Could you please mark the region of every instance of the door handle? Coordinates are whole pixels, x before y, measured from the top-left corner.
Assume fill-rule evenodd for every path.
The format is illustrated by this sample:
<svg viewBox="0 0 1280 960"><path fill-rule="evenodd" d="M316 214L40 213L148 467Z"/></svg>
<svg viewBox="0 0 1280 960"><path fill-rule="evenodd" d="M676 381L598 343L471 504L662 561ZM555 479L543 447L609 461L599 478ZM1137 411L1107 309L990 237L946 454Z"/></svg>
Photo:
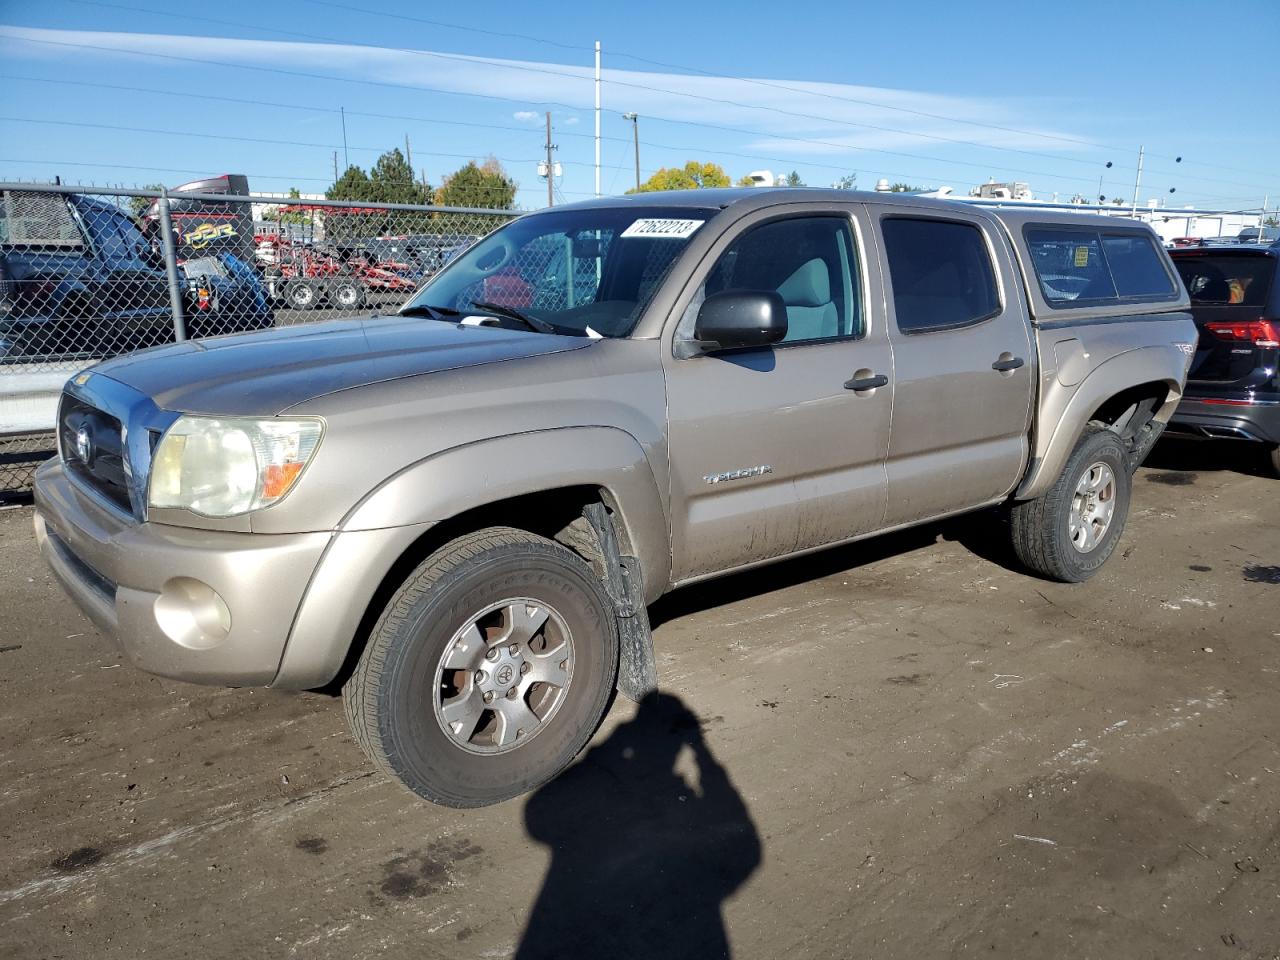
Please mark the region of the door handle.
<svg viewBox="0 0 1280 960"><path fill-rule="evenodd" d="M849 390L860 391L870 390L887 385L889 378L885 375L872 375L863 377L851 379L844 383L844 387Z"/></svg>
<svg viewBox="0 0 1280 960"><path fill-rule="evenodd" d="M1007 372L1015 370L1023 366L1026 361L1020 357L1009 357L1000 359L992 363L992 369L1001 372Z"/></svg>

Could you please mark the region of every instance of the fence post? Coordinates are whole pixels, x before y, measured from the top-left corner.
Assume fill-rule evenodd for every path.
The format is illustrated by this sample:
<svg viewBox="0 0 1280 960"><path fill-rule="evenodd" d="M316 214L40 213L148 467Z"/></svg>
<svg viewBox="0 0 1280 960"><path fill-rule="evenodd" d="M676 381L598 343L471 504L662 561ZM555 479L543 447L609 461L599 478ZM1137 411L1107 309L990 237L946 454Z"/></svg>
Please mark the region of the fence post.
<svg viewBox="0 0 1280 960"><path fill-rule="evenodd" d="M177 271L176 248L174 242L167 189L162 189L158 203L161 231L161 239L173 317L175 340L180 342L187 339L182 293Z"/></svg>

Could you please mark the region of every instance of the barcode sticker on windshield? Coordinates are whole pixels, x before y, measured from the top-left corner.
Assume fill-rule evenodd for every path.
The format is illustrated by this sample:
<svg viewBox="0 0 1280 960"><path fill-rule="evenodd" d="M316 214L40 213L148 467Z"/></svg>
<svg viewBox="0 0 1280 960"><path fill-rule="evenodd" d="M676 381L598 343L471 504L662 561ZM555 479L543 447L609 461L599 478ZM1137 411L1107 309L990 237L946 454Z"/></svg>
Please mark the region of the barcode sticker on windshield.
<svg viewBox="0 0 1280 960"><path fill-rule="evenodd" d="M702 220L671 219L640 219L635 221L619 235L624 238L638 237L672 239L686 239L706 222Z"/></svg>

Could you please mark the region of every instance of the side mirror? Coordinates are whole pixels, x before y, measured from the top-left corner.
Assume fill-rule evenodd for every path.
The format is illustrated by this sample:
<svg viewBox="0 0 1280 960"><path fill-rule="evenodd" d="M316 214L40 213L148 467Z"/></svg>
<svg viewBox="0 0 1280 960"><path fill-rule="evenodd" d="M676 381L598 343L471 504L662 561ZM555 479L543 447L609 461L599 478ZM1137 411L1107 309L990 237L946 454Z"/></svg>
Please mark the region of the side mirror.
<svg viewBox="0 0 1280 960"><path fill-rule="evenodd" d="M703 302L696 319L691 353L728 349L766 346L778 342L786 336L788 325L785 303L780 295L774 291L729 290L714 294Z"/></svg>

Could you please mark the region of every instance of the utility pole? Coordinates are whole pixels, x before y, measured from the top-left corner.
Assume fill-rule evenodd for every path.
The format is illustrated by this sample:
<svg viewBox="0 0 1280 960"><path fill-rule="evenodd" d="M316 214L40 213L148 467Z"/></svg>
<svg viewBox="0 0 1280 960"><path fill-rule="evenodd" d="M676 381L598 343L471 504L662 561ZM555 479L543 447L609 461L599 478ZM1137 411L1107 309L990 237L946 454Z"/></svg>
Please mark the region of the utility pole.
<svg viewBox="0 0 1280 960"><path fill-rule="evenodd" d="M340 106L340 111L342 127L343 145L343 159L345 168L350 169L347 141L347 135L345 123L345 108Z"/></svg>
<svg viewBox="0 0 1280 960"><path fill-rule="evenodd" d="M339 178L338 165L337 153L336 149L333 153L333 161L334 179L335 185Z"/></svg>
<svg viewBox="0 0 1280 960"><path fill-rule="evenodd" d="M551 114L548 110L546 114L546 139L545 143L546 159L547 199L547 206L550 207L554 205L553 193L554 173L553 152L555 148L551 139Z"/></svg>
<svg viewBox="0 0 1280 960"><path fill-rule="evenodd" d="M638 137L638 113L631 112L623 115L625 119L630 120L633 125L633 135L635 170L635 188L638 193L641 186L640 161L640 157Z"/></svg>
<svg viewBox="0 0 1280 960"><path fill-rule="evenodd" d="M409 136L406 132L405 137L405 147L406 163L410 173L410 180L412 180L412 157L411 153Z"/></svg>
<svg viewBox="0 0 1280 960"><path fill-rule="evenodd" d="M1136 211L1138 202L1144 155L1144 146L1140 146L1135 182L1134 192L1131 212L1131 216L1136 216Z"/></svg>
<svg viewBox="0 0 1280 960"><path fill-rule="evenodd" d="M601 196L601 41L595 41L594 112L594 193L596 197Z"/></svg>

